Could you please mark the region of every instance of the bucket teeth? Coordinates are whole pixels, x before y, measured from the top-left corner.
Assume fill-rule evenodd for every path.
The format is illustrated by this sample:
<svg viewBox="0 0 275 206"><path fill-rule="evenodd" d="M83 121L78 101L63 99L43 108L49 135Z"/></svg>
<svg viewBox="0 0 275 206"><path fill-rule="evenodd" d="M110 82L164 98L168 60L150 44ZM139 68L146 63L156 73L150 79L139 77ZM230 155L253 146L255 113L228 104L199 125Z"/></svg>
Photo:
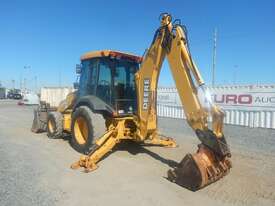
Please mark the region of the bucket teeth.
<svg viewBox="0 0 275 206"><path fill-rule="evenodd" d="M189 154L186 155L179 164L177 168L168 171L168 179L173 182L190 190L195 191L204 187L207 185L212 183L218 180L227 174L232 166L230 160L226 157L221 159L215 156L213 152L203 145L199 145L199 148L196 154L193 155Z"/></svg>

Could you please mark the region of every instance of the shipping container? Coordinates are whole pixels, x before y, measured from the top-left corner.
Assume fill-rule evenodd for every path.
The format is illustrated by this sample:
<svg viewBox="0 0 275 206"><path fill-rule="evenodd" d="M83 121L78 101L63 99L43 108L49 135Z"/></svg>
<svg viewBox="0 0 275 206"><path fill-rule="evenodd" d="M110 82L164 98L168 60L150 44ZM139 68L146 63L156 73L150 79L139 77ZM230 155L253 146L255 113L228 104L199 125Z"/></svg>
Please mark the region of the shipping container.
<svg viewBox="0 0 275 206"><path fill-rule="evenodd" d="M42 87L40 93L40 101L43 101L49 104L50 104L51 107L58 107L59 103L66 98L66 97L69 93L74 91L75 90L71 87Z"/></svg>

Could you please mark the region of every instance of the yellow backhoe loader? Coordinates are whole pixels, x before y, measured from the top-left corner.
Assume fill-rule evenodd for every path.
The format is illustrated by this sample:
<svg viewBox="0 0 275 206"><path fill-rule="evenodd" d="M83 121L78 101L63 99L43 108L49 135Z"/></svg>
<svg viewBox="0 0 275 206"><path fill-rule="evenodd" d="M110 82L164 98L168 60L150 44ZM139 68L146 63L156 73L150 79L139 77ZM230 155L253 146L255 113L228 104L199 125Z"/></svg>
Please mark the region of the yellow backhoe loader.
<svg viewBox="0 0 275 206"><path fill-rule="evenodd" d="M204 82L190 54L186 29L178 20L172 21L172 16L164 12L161 16L161 24L154 36L152 43L142 58L131 54L108 50L85 53L81 58L81 66L76 69L80 75L78 90L67 97L55 111L47 112L46 128L48 136L52 138L60 137L65 133L71 134L71 145L78 151L84 154L81 159L70 166L74 169L82 167L88 172L97 169L97 164L112 148L123 140L130 140L144 144L150 144L168 147L176 147L174 139L162 137L158 134L156 105L158 80L163 61L167 58L188 123L194 131L201 142L196 153L186 155L175 169L169 170L167 175L169 180L189 189L195 191L219 179L228 173L231 167L231 154L223 133L223 124L224 112L209 100L209 108L205 109L199 99L198 94L198 88L207 93ZM41 114L37 112L33 127L38 127ZM212 128L209 127L209 115L212 121Z"/></svg>

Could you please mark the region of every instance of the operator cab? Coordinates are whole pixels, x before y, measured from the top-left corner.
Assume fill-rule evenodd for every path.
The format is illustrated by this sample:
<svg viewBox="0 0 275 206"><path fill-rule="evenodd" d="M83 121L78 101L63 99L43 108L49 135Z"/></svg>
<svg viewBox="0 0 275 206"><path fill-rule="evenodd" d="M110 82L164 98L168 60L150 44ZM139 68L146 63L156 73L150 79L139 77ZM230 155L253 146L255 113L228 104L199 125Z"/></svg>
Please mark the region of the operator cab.
<svg viewBox="0 0 275 206"><path fill-rule="evenodd" d="M116 51L104 50L105 51L100 51L85 53L81 58L79 87L78 90L78 97L81 97L91 95L101 100L111 108L114 116L124 116L131 115L136 112L137 108L137 102L135 80L135 73L138 71L142 58L137 56Z"/></svg>

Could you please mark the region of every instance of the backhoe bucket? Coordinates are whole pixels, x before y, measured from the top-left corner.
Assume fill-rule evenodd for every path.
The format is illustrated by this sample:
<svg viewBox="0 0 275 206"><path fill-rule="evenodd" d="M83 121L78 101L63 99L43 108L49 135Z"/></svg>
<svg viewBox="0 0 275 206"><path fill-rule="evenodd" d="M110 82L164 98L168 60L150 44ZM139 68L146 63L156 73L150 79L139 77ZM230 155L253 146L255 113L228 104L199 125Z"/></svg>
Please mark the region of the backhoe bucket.
<svg viewBox="0 0 275 206"><path fill-rule="evenodd" d="M190 155L192 154L187 154L182 160L179 164L177 168L168 171L168 179L173 182L190 190L195 191L200 189L218 180L227 174L228 174L229 170L232 166L230 160L226 157L220 159L216 156L215 156L213 152L204 145L200 144L198 150L196 154Z"/></svg>

